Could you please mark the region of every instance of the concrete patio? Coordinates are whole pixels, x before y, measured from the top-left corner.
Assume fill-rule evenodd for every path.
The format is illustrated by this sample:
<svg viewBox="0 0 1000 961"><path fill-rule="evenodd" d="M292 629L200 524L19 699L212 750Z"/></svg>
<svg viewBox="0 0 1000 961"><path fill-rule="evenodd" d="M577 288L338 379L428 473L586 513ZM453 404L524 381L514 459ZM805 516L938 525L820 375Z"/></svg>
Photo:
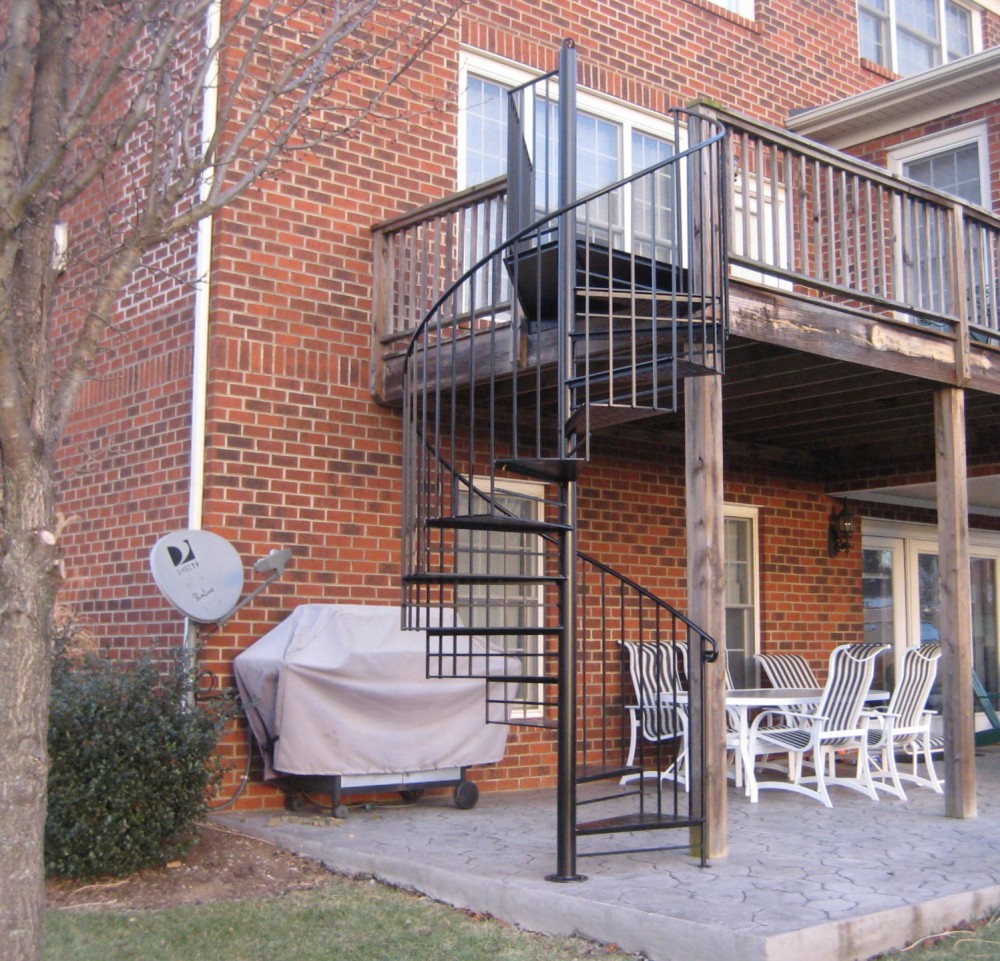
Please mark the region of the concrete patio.
<svg viewBox="0 0 1000 961"><path fill-rule="evenodd" d="M789 792L767 792L755 806L730 786L729 855L702 869L685 849L579 858L579 868L588 881L558 884L544 880L555 868L555 797L552 791L484 794L473 810L456 810L448 792L409 805L390 800L326 826L272 813L232 813L219 817L224 823L322 861L340 873L369 876L539 932L581 935L662 961L852 961L902 947L922 937L986 915L1000 907L1000 745L977 750L978 818L965 820L945 818L943 798L925 789L909 786L907 803L886 797L877 803L842 788L832 788L833 809ZM648 843L650 837L580 838L579 852ZM687 832L661 832L662 844L684 844Z"/></svg>

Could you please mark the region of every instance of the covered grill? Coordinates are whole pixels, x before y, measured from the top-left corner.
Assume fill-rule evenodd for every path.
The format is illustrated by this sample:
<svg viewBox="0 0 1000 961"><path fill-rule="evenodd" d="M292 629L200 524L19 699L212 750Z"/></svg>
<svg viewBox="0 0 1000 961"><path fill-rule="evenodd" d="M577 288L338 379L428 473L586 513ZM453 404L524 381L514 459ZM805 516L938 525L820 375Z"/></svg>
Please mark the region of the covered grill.
<svg viewBox="0 0 1000 961"><path fill-rule="evenodd" d="M410 797L426 786L454 784L456 804L471 808L479 794L474 784L465 780L466 766L498 762L505 754L507 726L486 723L486 685L504 682L465 678L427 679L425 633L402 630L399 607L312 604L298 607L290 616L234 659L234 673L251 729L264 758L265 779L292 791L316 791L333 794L335 814L347 813L339 801L342 793L394 789ZM497 672L514 673L516 658L489 658Z"/></svg>

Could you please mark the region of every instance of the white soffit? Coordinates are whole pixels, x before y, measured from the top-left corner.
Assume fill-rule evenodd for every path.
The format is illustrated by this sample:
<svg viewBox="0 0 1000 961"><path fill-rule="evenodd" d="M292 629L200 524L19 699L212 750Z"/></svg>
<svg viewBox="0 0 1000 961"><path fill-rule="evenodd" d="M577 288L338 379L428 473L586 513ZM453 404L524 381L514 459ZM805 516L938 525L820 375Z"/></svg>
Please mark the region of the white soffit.
<svg viewBox="0 0 1000 961"><path fill-rule="evenodd" d="M865 501L936 510L936 484L932 482L918 484L894 486L857 491L846 491L829 495L838 498L843 497ZM968 502L970 515L1000 516L1000 476L987 476L968 479Z"/></svg>
<svg viewBox="0 0 1000 961"><path fill-rule="evenodd" d="M981 104L997 100L1000 95L1000 45L916 75L891 82L837 102L794 113L787 119L787 128L794 132L836 148L844 148Z"/></svg>

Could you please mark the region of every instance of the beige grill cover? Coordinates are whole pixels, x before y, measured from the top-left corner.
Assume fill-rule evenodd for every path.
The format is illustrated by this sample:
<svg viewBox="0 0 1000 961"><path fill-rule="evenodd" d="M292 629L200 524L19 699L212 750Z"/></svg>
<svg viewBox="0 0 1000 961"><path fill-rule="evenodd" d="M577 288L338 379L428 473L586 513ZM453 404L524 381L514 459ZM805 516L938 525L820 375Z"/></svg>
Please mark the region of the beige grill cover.
<svg viewBox="0 0 1000 961"><path fill-rule="evenodd" d="M361 775L425 771L500 761L506 751L507 726L486 723L486 682L482 679L426 679L425 634L421 631L403 631L399 607L302 604L284 621L235 658L234 673L253 733L264 755L266 779L287 775ZM489 657L490 674L517 673L518 659L499 655ZM473 639L474 650L486 651L485 642ZM499 690L500 682L489 682Z"/></svg>

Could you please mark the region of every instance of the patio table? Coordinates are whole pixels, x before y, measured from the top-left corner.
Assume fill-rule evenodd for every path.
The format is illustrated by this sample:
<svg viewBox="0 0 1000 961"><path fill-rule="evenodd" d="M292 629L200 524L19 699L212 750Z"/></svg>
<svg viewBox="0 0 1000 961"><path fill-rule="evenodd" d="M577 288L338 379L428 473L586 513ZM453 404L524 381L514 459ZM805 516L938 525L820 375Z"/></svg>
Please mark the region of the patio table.
<svg viewBox="0 0 1000 961"><path fill-rule="evenodd" d="M732 689L726 691L726 705L736 719L739 748L739 756L736 761L743 774L744 793L754 798L757 792L751 792L751 783L755 781L754 763L749 751L749 732L750 724L749 713L751 709L791 708L797 706L818 704L822 700L824 688L807 688L757 689ZM683 705L688 704L688 692L679 692L675 694L663 694L664 703ZM870 690L865 699L869 701L880 701L889 699L889 691Z"/></svg>

